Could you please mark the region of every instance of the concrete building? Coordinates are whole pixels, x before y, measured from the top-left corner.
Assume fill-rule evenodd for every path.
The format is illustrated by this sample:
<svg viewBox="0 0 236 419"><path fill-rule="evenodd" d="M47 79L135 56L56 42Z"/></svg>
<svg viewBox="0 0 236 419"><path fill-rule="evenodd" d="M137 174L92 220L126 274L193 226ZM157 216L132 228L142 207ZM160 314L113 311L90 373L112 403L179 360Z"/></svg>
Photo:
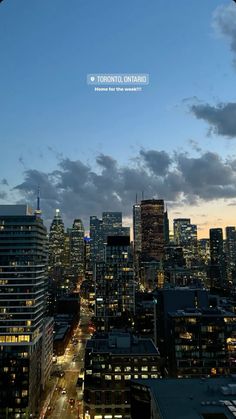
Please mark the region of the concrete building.
<svg viewBox="0 0 236 419"><path fill-rule="evenodd" d="M44 382L50 368L50 360L42 355L42 344L45 325L44 321L46 300L47 264L46 228L39 214L33 215L26 205L7 206L1 205L0 210L0 377L0 417L9 419L17 417L24 418L37 412L42 380L42 369L44 376ZM50 346L50 338L47 345Z"/></svg>

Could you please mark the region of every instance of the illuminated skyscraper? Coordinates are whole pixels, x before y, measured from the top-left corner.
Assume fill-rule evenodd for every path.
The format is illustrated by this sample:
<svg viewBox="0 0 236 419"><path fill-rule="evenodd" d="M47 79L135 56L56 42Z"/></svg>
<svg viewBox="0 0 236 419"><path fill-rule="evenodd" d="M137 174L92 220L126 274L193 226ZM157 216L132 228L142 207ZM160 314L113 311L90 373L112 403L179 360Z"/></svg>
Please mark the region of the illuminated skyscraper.
<svg viewBox="0 0 236 419"><path fill-rule="evenodd" d="M183 249L184 256L186 260L187 265L190 266L192 261L197 255L198 248L197 237L197 225L191 224L191 220L187 218L181 218L177 219L174 219L173 223L174 231L174 237L176 245L181 246Z"/></svg>
<svg viewBox="0 0 236 419"><path fill-rule="evenodd" d="M103 235L102 220L99 219L95 216L91 216L90 219L90 229L91 249L91 261L93 268L97 262L101 262L104 258L104 254Z"/></svg>
<svg viewBox="0 0 236 419"><path fill-rule="evenodd" d="M226 254L227 268L227 272L228 280L232 281L235 285L236 279L236 228L234 227L229 226L227 227L226 228Z"/></svg>
<svg viewBox="0 0 236 419"><path fill-rule="evenodd" d="M42 373L42 342L44 326L47 274L46 229L40 216L31 214L26 205L0 205L0 212L0 418L27 418L36 413L39 398ZM51 325L44 330L51 330ZM50 351L46 350L47 358ZM47 339L48 344L51 341Z"/></svg>
<svg viewBox="0 0 236 419"><path fill-rule="evenodd" d="M212 287L220 288L225 285L226 274L225 267L225 260L223 248L223 233L221 228L211 228L210 231L210 250L211 264L210 268L211 284Z"/></svg>
<svg viewBox="0 0 236 419"><path fill-rule="evenodd" d="M96 314L98 327L101 331L108 330L114 322L114 319L117 320L125 313L134 313L135 307L135 289L133 265L131 256L130 241L129 237L125 236L108 236L107 240L108 240L106 247L105 262L97 263L96 268L95 282L96 296Z"/></svg>
<svg viewBox="0 0 236 419"><path fill-rule="evenodd" d="M164 237L164 200L159 200L154 199L150 200L141 200L141 237L142 235L141 243L142 259L148 261L153 260L157 260L159 261L163 259L164 251L164 246L165 242Z"/></svg>
<svg viewBox="0 0 236 419"><path fill-rule="evenodd" d="M84 267L85 263L84 258L84 227L82 221L79 219L75 219L73 225L72 229L70 231L70 262L71 268L75 275L82 277L84 276Z"/></svg>
<svg viewBox="0 0 236 419"><path fill-rule="evenodd" d="M60 210L56 208L56 212L54 218L50 227L49 240L49 269L52 269L57 266L62 266L63 264L64 252L64 233L65 235L64 229L64 225L63 221L61 217Z"/></svg>
<svg viewBox="0 0 236 419"><path fill-rule="evenodd" d="M141 208L140 204L137 204L137 203L133 205L133 234L134 250L134 254L136 255L140 254L141 250Z"/></svg>

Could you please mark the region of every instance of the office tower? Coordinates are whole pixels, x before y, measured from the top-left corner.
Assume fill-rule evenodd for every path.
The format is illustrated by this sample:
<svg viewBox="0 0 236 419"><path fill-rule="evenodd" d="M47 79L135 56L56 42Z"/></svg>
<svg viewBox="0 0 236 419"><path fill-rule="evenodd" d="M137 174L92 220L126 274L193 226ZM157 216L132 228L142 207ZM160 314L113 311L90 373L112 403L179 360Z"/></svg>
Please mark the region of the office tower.
<svg viewBox="0 0 236 419"><path fill-rule="evenodd" d="M103 212L102 215L102 221L103 237L104 243L107 243L107 237L110 236L130 236L130 228L128 227L123 227L122 224L122 213L120 212Z"/></svg>
<svg viewBox="0 0 236 419"><path fill-rule="evenodd" d="M44 378L48 371L44 362L51 362L48 358L49 347L46 351L47 355L42 361L42 342L43 330L47 331L52 323L44 323L46 297L45 293L47 278L46 228L39 215L32 215L26 205L0 205L0 212L0 348L0 418L24 418L36 414L40 392L40 387L42 376L42 365L44 369ZM48 346L50 342L50 338L43 342Z"/></svg>
<svg viewBox="0 0 236 419"><path fill-rule="evenodd" d="M134 254L136 255L140 254L141 250L141 208L140 204L137 204L137 203L133 205L133 236L134 250Z"/></svg>
<svg viewBox="0 0 236 419"><path fill-rule="evenodd" d="M175 243L183 248L183 251L187 266L190 267L197 256L197 225L193 224L190 223L190 219L174 219L173 225L174 227L174 231Z"/></svg>
<svg viewBox="0 0 236 419"><path fill-rule="evenodd" d="M90 219L90 229L91 249L91 261L93 268L97 262L100 262L104 260L104 252L103 235L102 220L99 219L95 216L91 216Z"/></svg>
<svg viewBox="0 0 236 419"><path fill-rule="evenodd" d="M111 236L114 235L114 229L116 232L116 229L122 228L122 213L120 212L103 212L102 215L103 230L104 238L105 243L106 241L107 236Z"/></svg>
<svg viewBox="0 0 236 419"><path fill-rule="evenodd" d="M189 218L177 218L179 219L174 219L173 222L174 240L177 245L182 245L182 240L185 230L190 224L191 222Z"/></svg>
<svg viewBox="0 0 236 419"><path fill-rule="evenodd" d="M164 239L165 245L168 245L170 240L169 237L169 222L167 208L166 211L164 213Z"/></svg>
<svg viewBox="0 0 236 419"><path fill-rule="evenodd" d="M86 236L84 238L84 255L85 273L85 278L88 279L92 279L93 269L92 271L91 253L91 238Z"/></svg>
<svg viewBox="0 0 236 419"><path fill-rule="evenodd" d="M64 250L64 224L59 209L56 209L56 212L53 220L50 227L49 240L49 269L52 270L57 266L63 266Z"/></svg>
<svg viewBox="0 0 236 419"><path fill-rule="evenodd" d="M225 259L223 249L223 233L221 228L211 228L210 231L210 259L211 257L210 266L210 271L211 287L221 288L225 286L226 275L225 266Z"/></svg>
<svg viewBox="0 0 236 419"><path fill-rule="evenodd" d="M164 251L164 200L159 200L153 199L151 200L145 200L141 201L141 233L142 237L141 242L142 260L148 261L153 260L157 260L159 261L163 259Z"/></svg>
<svg viewBox="0 0 236 419"><path fill-rule="evenodd" d="M207 264L210 260L210 243L209 239L199 239L198 242L198 253L201 261L205 264Z"/></svg>
<svg viewBox="0 0 236 419"><path fill-rule="evenodd" d="M70 263L71 269L75 276L78 277L83 278L84 276L84 227L82 221L79 219L75 219L73 223L73 227L70 231Z"/></svg>
<svg viewBox="0 0 236 419"><path fill-rule="evenodd" d="M226 227L226 252L227 270L227 274L228 280L235 284L236 280L236 228L234 227L230 226Z"/></svg>
<svg viewBox="0 0 236 419"><path fill-rule="evenodd" d="M135 307L135 289L133 265L130 252L130 239L126 236L108 236L106 249L105 262L103 263L97 263L96 267L95 284L95 298L96 302L95 307L98 329L102 331L111 329L117 320L129 313L134 313Z"/></svg>

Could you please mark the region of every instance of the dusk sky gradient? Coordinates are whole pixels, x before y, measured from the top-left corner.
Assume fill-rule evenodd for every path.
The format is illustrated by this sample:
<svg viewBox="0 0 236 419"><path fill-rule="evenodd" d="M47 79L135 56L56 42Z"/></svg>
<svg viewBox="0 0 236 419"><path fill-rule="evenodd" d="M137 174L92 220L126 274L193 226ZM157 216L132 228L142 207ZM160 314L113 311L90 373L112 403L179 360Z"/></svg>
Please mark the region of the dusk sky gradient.
<svg viewBox="0 0 236 419"><path fill-rule="evenodd" d="M199 226L199 237L208 236L208 228L236 224L236 4L230 0L128 0L40 0L4 0L0 5L0 130L1 148L0 203L14 203L20 201L34 203L38 183L40 183L44 216L48 223L53 217L55 208L60 207L67 227L76 217L81 217L87 226L89 215L101 215L101 211L122 210L128 223L136 193L144 190L146 199L155 196L167 200L171 218L188 217ZM86 82L86 76L91 73L149 73L150 85L144 87L142 92L128 93L95 92Z"/></svg>

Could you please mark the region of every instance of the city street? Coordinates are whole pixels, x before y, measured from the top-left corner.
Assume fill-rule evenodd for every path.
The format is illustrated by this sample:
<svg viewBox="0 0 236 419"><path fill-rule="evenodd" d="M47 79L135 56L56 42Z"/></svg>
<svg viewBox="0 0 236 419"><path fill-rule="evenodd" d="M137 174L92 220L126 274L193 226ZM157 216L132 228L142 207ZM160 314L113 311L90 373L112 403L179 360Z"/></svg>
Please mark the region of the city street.
<svg viewBox="0 0 236 419"><path fill-rule="evenodd" d="M47 401L42 410L40 418L61 419L74 419L83 418L82 388L76 386L78 377L83 377L84 359L84 351L87 339L90 338L91 331L89 329L89 322L92 314L87 309L83 309L79 325L75 331L74 338L77 342L76 344L71 342L68 346L64 355L57 358L57 363L53 365L53 371L60 370L66 374L61 378L59 378L48 396Z"/></svg>

